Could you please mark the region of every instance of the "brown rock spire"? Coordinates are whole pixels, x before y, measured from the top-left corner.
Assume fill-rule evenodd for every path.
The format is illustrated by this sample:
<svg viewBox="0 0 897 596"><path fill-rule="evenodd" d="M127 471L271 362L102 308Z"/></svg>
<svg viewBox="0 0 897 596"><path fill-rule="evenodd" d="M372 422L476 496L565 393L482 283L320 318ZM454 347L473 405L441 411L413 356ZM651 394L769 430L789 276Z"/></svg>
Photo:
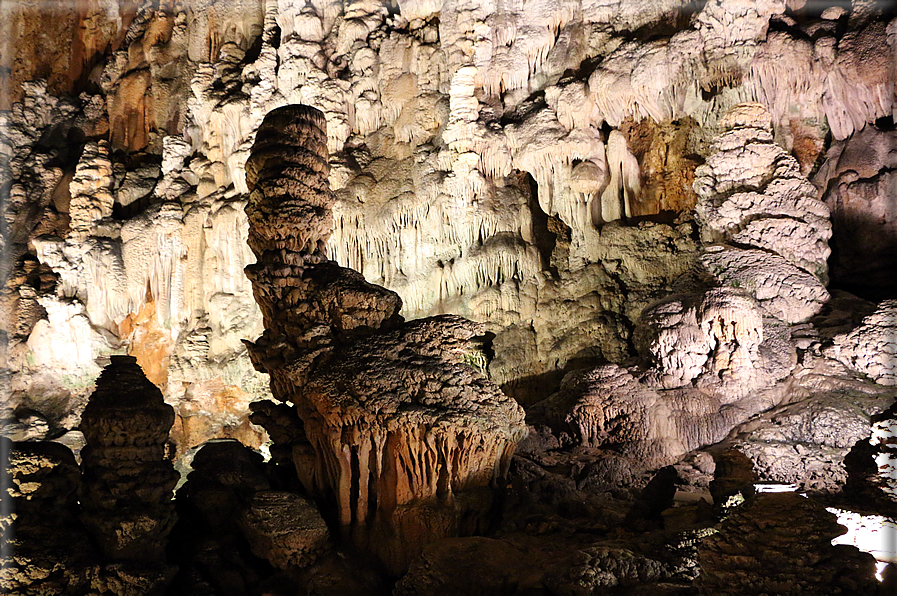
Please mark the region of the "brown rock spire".
<svg viewBox="0 0 897 596"><path fill-rule="evenodd" d="M293 461L306 489L333 504L344 537L375 554L393 574L402 573L427 543L448 536L472 533L482 529L493 506L493 491L501 485L517 441L526 433L522 409L470 364L481 356L474 339L484 333L482 326L455 316L443 316L402 324L400 299L395 293L365 281L361 275L327 260L322 251L331 231L332 194L327 181L326 133L323 115L312 107L290 105L273 111L265 117L246 167L250 199L246 209L250 224L249 242L259 261L246 269L264 317L265 334L249 347L256 368L271 375L272 390L276 398L294 404L304 431L292 438Z"/></svg>
<svg viewBox="0 0 897 596"><path fill-rule="evenodd" d="M84 410L80 427L88 443L82 451L83 478L81 488L82 520L107 559L143 562L154 565L165 560L165 549L168 535L176 520L172 492L178 478L172 464L165 456L164 449L174 418L174 408L164 403L161 391L148 380L133 356L111 356L111 362L97 379L97 387Z"/></svg>

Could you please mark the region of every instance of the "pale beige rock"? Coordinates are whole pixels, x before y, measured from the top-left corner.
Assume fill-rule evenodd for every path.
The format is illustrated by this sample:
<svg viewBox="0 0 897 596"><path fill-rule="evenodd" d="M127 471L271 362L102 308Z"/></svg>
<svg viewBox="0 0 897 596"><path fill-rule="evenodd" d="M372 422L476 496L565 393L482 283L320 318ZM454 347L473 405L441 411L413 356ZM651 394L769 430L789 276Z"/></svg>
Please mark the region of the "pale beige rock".
<svg viewBox="0 0 897 596"><path fill-rule="evenodd" d="M575 371L565 376L559 392L534 407L530 415L546 421L561 432L568 432L576 445L593 448L610 447L630 459L634 466L653 469L673 463L687 452L722 440L734 426L781 400L781 395L755 390L733 400L733 392L691 387L663 390L640 381L629 371L614 365L605 365L592 369Z"/></svg>
<svg viewBox="0 0 897 596"><path fill-rule="evenodd" d="M666 389L693 385L719 388L719 399L725 402L736 400L787 375L794 363L788 333L778 329L773 320L764 320L764 313L753 298L738 289L723 287L709 290L699 296L674 296L660 301L643 312L635 331L634 342L641 355L653 368L644 379L653 385Z"/></svg>
<svg viewBox="0 0 897 596"><path fill-rule="evenodd" d="M112 181L112 164L109 158L108 142L102 141L98 143L91 143L86 146L69 188L72 198L69 205L72 232L80 238L91 235L92 230L102 219L111 217L114 198L111 191Z"/></svg>
<svg viewBox="0 0 897 596"><path fill-rule="evenodd" d="M708 248L700 259L701 267L720 284L742 289L752 295L769 314L788 323L799 323L816 314L829 297L829 293L818 279L787 261L779 255L754 249L746 250L721 246L716 246Z"/></svg>
<svg viewBox="0 0 897 596"><path fill-rule="evenodd" d="M835 336L832 355L849 367L868 376L877 383L884 385L897 385L897 301L887 300L879 304L875 312L863 319L863 324L848 333Z"/></svg>
<svg viewBox="0 0 897 596"><path fill-rule="evenodd" d="M761 104L738 104L720 123L728 129L715 142L715 151L695 173L695 189L699 197L696 214L702 226L702 236L705 242L728 242L741 247L752 247L775 253L819 278L823 283L827 282L828 239L832 236L827 206L817 199L814 187L804 178L796 161L772 142L770 114Z"/></svg>

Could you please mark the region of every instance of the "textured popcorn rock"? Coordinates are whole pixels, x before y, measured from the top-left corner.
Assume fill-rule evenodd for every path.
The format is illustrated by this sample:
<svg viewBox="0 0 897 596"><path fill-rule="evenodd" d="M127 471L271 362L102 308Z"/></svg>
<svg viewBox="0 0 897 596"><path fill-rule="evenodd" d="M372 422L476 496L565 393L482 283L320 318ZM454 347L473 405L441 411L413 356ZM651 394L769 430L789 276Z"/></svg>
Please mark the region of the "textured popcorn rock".
<svg viewBox="0 0 897 596"><path fill-rule="evenodd" d="M829 294L825 287L816 277L797 267L777 254L755 249L740 249L727 246L716 245L706 248L700 259L701 266L719 284L743 290L753 296L764 310L773 316L788 323L798 323L806 320L818 312L829 299Z"/></svg>
<svg viewBox="0 0 897 596"><path fill-rule="evenodd" d="M11 481L0 497L6 506L3 512L14 511L18 524L37 525L48 525L70 523L76 514L76 492L80 478L80 471L71 450L61 444L52 442L34 442L11 444L4 440L4 453L8 448L9 458L6 470Z"/></svg>
<svg viewBox="0 0 897 596"><path fill-rule="evenodd" d="M2 452L9 455L9 483L0 498L4 515L0 520L0 528L3 532L4 564L0 572L0 589L9 594L78 594L97 593L132 594L162 593L174 569L155 559L149 566L144 562L116 562L104 561L82 525L78 523L80 474L72 452L64 445L54 442L28 442L12 446L3 438ZM120 524L119 531L127 531L127 524ZM81 505L87 506L81 495ZM120 517L110 522L121 521Z"/></svg>
<svg viewBox="0 0 897 596"><path fill-rule="evenodd" d="M288 569L292 567L305 567L311 565L320 554L329 547L329 533L326 525L314 505L292 493L269 491L261 491L256 493L248 507L240 516L239 523L250 544L254 554L268 560L274 566L280 569Z"/></svg>
<svg viewBox="0 0 897 596"><path fill-rule="evenodd" d="M763 321L761 312L753 299L741 292L728 288L718 288L707 291L697 302L694 297L670 298L644 310L635 335L635 342L641 354L656 367L655 380L661 387L672 388L691 383L703 375L714 376L730 383L754 383L754 371L760 360L759 348L763 341Z"/></svg>
<svg viewBox="0 0 897 596"><path fill-rule="evenodd" d="M863 319L863 324L848 333L839 335L834 338L834 356L849 367L870 377L877 383L884 385L897 385L897 300L886 300L879 304L875 312Z"/></svg>
<svg viewBox="0 0 897 596"><path fill-rule="evenodd" d="M772 409L746 424L736 432L736 447L753 461L755 469L763 481L797 485L804 489L835 492L841 490L847 478L846 458L854 445L868 437L872 414L877 413L893 399L892 395L843 389L836 391L814 394L806 399Z"/></svg>
<svg viewBox="0 0 897 596"><path fill-rule="evenodd" d="M302 428L281 424L281 417L259 412L254 419L272 424L272 433L290 442L296 469L306 489L319 498L336 501L338 524L348 539L378 556L392 573L402 573L427 543L448 536L477 531L493 506L492 494L505 475L516 443L525 433L522 409L470 365L486 364L472 339L486 330L460 317L437 317L400 325L398 296L327 260L322 249L332 227L324 114L308 106L285 106L266 115L246 169L251 198L247 208L250 224L249 244L260 260L247 270L266 323L266 333L248 349L256 367L271 374L272 391L278 399L295 404ZM280 565L298 564L286 555L269 555Z"/></svg>
<svg viewBox="0 0 897 596"><path fill-rule="evenodd" d="M167 537L175 521L174 504L170 496L179 476L164 453L169 431L174 420L174 408L164 403L160 390L149 382L133 356L112 356L111 362L98 379L97 386L82 416L81 429L88 443L81 451L84 476L81 488L82 520L107 558L149 562L164 561Z"/></svg>
<svg viewBox="0 0 897 596"><path fill-rule="evenodd" d="M779 255L792 264L816 276L823 283L827 282L827 262L830 252L827 242L831 236L828 207L816 198L816 190L801 173L797 161L773 142L771 120L768 112L761 104L739 104L720 123L727 129L714 143L716 151L696 171L694 184L699 200L696 210L705 242L725 242L745 248L756 248Z"/></svg>
<svg viewBox="0 0 897 596"><path fill-rule="evenodd" d="M637 349L651 368L642 380L654 387L673 388L694 385L714 391L723 402L735 401L760 388L765 387L787 376L797 362L788 328L778 320L766 315L755 300L740 290L724 287L708 290L702 295L674 295L645 309L636 327L633 338Z"/></svg>

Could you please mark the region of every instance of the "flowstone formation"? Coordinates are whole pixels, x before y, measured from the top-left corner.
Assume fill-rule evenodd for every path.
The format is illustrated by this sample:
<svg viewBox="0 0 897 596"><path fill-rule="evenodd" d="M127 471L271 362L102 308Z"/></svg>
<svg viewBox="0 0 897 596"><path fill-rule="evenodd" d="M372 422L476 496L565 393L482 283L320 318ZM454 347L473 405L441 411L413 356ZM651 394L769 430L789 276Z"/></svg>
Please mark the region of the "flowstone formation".
<svg viewBox="0 0 897 596"><path fill-rule="evenodd" d="M801 172L799 163L773 141L771 116L762 104L739 104L721 120L725 131L714 143L715 152L696 171L695 189L700 199L695 209L704 242L720 243L717 248L704 252L700 262L718 284L731 287L740 287L759 301L768 313L790 324L802 322L817 312L830 296L825 289L831 232L829 208L817 198L817 191Z"/></svg>
<svg viewBox="0 0 897 596"><path fill-rule="evenodd" d="M897 311L897 300L887 300L881 302L873 313L863 319L862 324L848 333L837 335L834 339L833 356L850 368L871 378L878 384L892 386L897 385Z"/></svg>
<svg viewBox="0 0 897 596"><path fill-rule="evenodd" d="M715 152L696 171L695 189L700 199L695 210L705 248L699 259L701 277L713 287L699 294L670 298L644 310L634 338L641 354L656 366L653 380L661 387L672 388L691 384L721 384L736 398L787 376L795 363L787 325L801 322L816 314L828 299L826 261L830 253L827 242L831 235L828 207L817 198L815 189L801 172L798 162L773 141L770 113L760 104L746 103L734 107L721 121L724 131L714 143Z"/></svg>
<svg viewBox="0 0 897 596"><path fill-rule="evenodd" d="M180 454L212 437L232 437L257 447L267 440L246 419L248 404L267 384L252 366L240 339L261 334L261 316L242 269L254 260L245 237L246 162L264 113L287 103L314 103L325 113L335 226L325 252L330 259L401 295L406 318L452 313L489 325L496 353L488 368L495 382L527 404L545 398L567 371L604 361L622 363L632 355L631 332L643 308L670 291L698 249L690 214L699 197L692 185L722 115L739 102L757 101L768 109L776 141L825 192L839 232L832 279L888 287L893 185L894 17L885 4L722 0L645 2L558 0L453 1L203 0L177 4L95 0L82 11L59 3L14 3L6 20L12 50L0 57L8 91L0 100L0 188L7 192L4 272L37 262L60 282L5 288L8 382L4 417L14 429L35 420L31 433L44 437L74 429L99 370L95 359L127 349L177 410L173 436ZM750 238L781 234L783 223L768 220ZM765 266L779 259L727 252Z"/></svg>
<svg viewBox="0 0 897 596"><path fill-rule="evenodd" d="M403 323L398 311L402 303L395 293L368 283L357 273L328 261L323 251L331 230L333 197L327 181L326 124L322 112L308 106L290 105L270 112L260 126L247 167L249 243L259 260L246 269L264 317L266 332L249 350L258 369L271 375L272 392L278 399L295 404L301 436L291 436L293 462L305 488L322 501L331 503L344 537L378 557L392 574L402 573L427 544L437 539L484 530L516 444L525 434L522 409L487 380L473 365L485 361L474 341L482 327L458 317L445 316Z"/></svg>
<svg viewBox="0 0 897 596"><path fill-rule="evenodd" d="M131 460L102 460L76 489L71 457L55 446L17 445L12 501L24 500L13 566L3 567L0 591L129 594L160 585L177 564L170 594L331 594L584 593L680 594L697 591L699 545L718 525L710 484L717 449L736 448L751 462L758 481L793 485L814 500L893 517L895 326L897 227L895 127L897 28L893 3L864 0L639 0L240 0L40 2L4 2L0 40L0 432L18 441L57 440L78 449L82 413L107 356L129 353L176 412L168 447L180 471L206 439L229 437L244 444L206 444L177 496L179 518L164 563L105 562L80 519L101 518L110 497L94 481L136 468ZM754 506L739 513L715 547L707 541L706 593L751 587L785 594L832 586L849 594L850 569L805 567L838 529L792 500L785 516ZM523 430L518 411L480 372L526 407L530 432L510 457L508 448ZM162 505L139 505L164 522L170 497L157 485L147 489ZM289 104L315 105L322 117L271 113ZM768 545L783 559L765 570L759 550ZM864 576L853 593L876 593ZM429 540L481 529L485 535ZM101 501L72 498L91 490Z"/></svg>
<svg viewBox="0 0 897 596"><path fill-rule="evenodd" d="M769 113L760 104L740 104L721 120L724 130L713 146L717 149L696 172L695 188L700 199L696 211L705 247L695 270L675 283L682 290L643 309L632 338L646 368L609 365L568 374L557 393L533 412L558 428L567 428L574 443L595 448L613 444L620 452L647 467L672 463L684 453L720 441L734 426L786 399L786 392L776 385L791 373L798 361L789 326L816 313L829 296L824 285L830 228L827 206L814 197L814 188L800 172L796 161L773 142Z"/></svg>

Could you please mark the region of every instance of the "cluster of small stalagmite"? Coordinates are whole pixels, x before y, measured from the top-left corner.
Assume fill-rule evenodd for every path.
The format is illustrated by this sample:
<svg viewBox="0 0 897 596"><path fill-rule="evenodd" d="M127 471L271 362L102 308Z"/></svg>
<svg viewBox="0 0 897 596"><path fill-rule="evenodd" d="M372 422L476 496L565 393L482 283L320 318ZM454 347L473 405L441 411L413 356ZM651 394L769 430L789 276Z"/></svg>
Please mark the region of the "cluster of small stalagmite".
<svg viewBox="0 0 897 596"><path fill-rule="evenodd" d="M271 375L272 390L276 398L295 404L302 431L291 437L293 462L307 491L333 505L345 538L375 554L393 574L402 572L429 541L482 529L493 506L493 491L506 473L515 445L525 432L522 410L473 366L483 358L474 338L485 333L481 326L452 315L404 323L398 313L402 303L395 293L366 282L361 275L327 260L322 250L330 233L333 196L329 188L324 114L313 108L293 105L271 111L262 123L246 168L250 199L246 209L250 224L249 242L259 261L246 269L263 314L266 331L249 349L255 366Z"/></svg>

